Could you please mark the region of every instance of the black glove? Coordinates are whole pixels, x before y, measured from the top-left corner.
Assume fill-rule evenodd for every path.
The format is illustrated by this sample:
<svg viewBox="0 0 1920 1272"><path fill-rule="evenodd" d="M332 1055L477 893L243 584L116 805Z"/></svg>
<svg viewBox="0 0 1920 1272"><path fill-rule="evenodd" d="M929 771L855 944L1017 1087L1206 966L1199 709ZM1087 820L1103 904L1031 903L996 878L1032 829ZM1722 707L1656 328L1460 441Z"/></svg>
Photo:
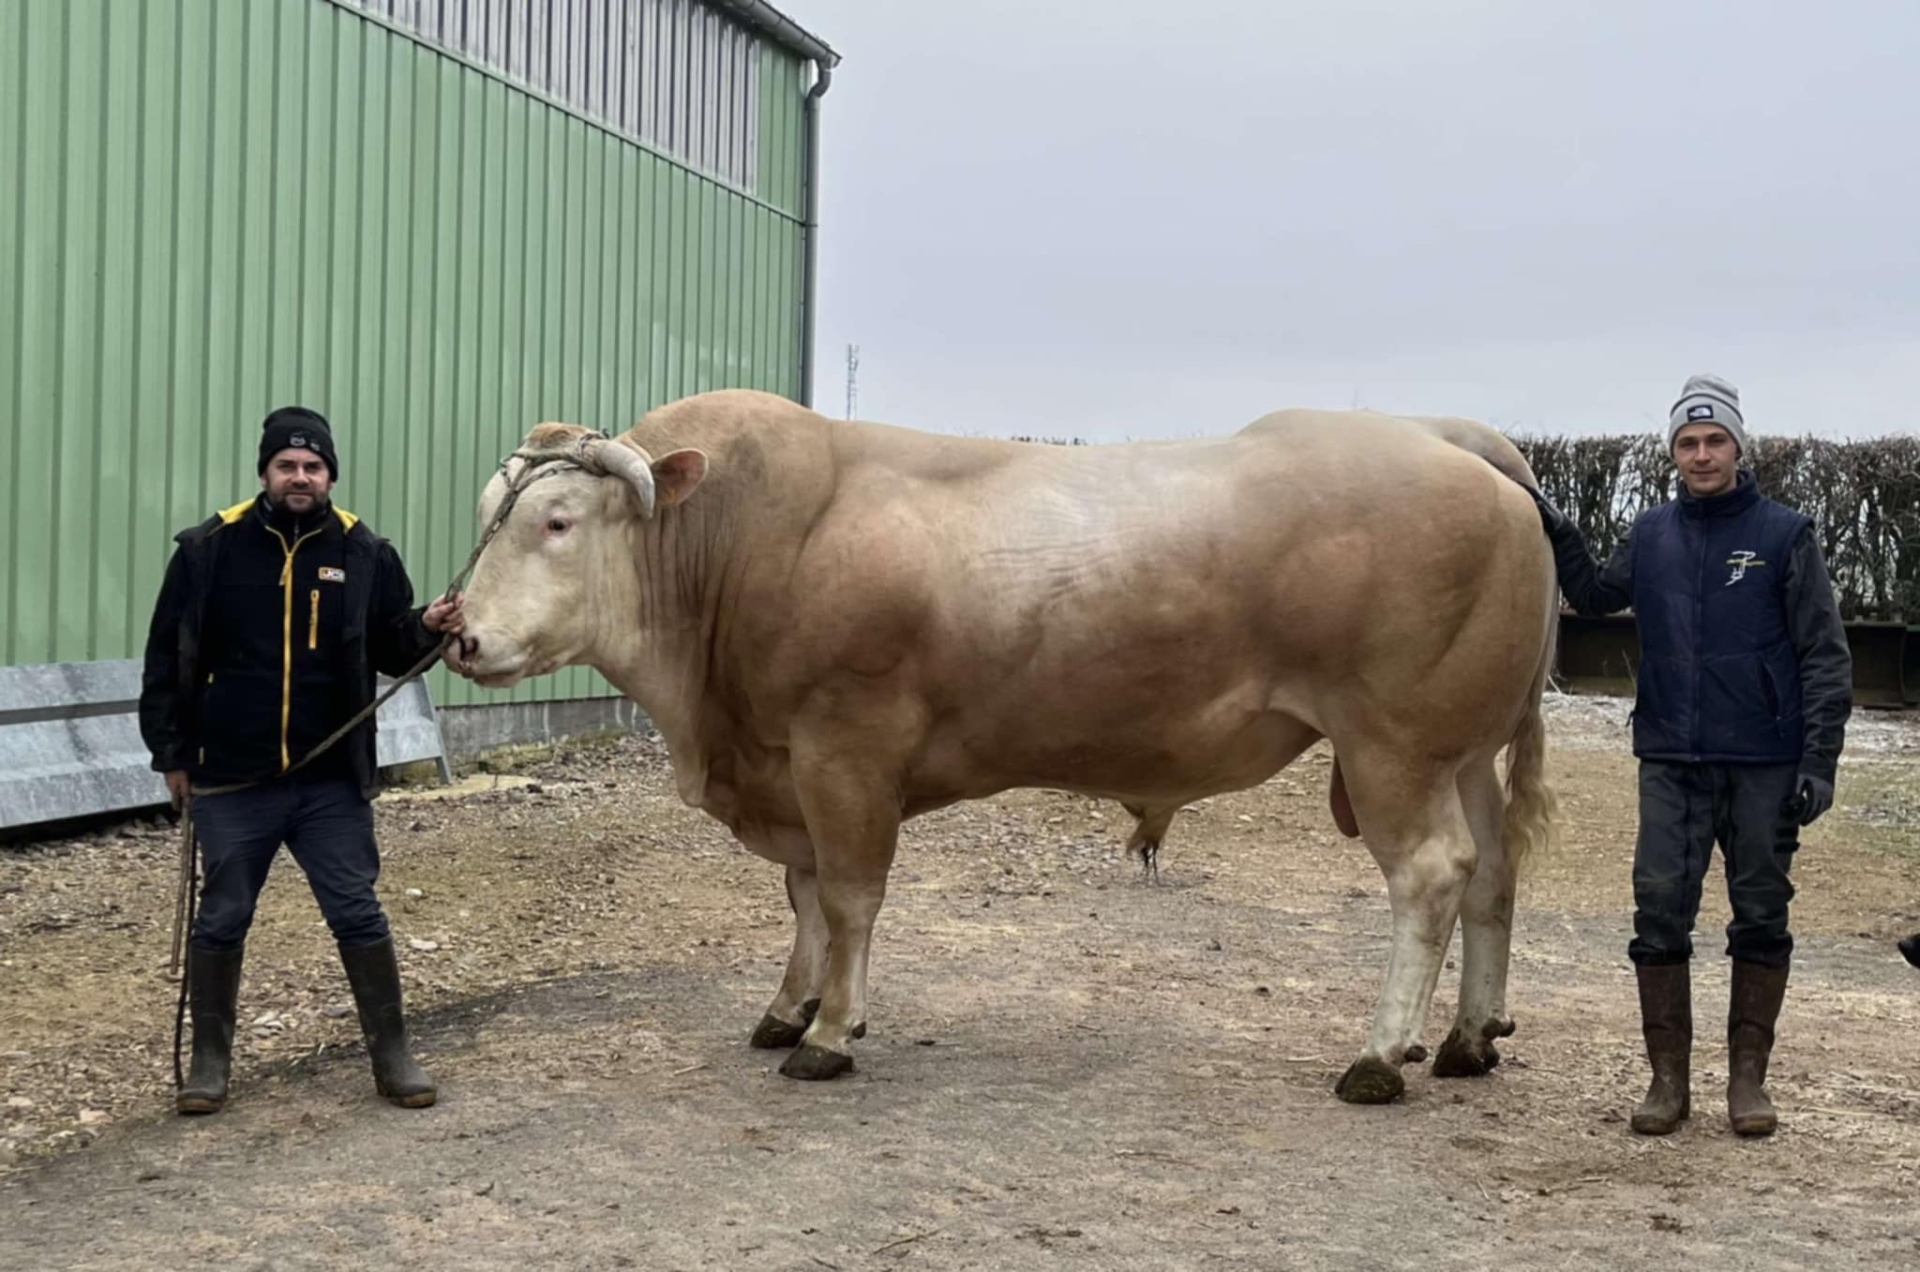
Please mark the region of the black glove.
<svg viewBox="0 0 1920 1272"><path fill-rule="evenodd" d="M1783 804L1782 813L1802 826L1809 826L1831 808L1834 796L1834 788L1831 782L1808 773L1801 773L1797 779L1795 793Z"/></svg>
<svg viewBox="0 0 1920 1272"><path fill-rule="evenodd" d="M1558 541L1569 531L1575 528L1570 518L1556 507L1538 490L1531 487L1523 487L1534 501L1539 512L1543 527L1549 538Z"/></svg>

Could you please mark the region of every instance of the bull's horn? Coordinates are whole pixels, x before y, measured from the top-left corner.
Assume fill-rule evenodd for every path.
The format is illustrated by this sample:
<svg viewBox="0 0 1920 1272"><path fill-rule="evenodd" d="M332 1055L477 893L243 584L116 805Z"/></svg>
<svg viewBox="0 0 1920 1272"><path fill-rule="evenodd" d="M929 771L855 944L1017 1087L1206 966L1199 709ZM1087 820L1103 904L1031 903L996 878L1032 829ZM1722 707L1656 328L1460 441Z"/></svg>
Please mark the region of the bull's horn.
<svg viewBox="0 0 1920 1272"><path fill-rule="evenodd" d="M632 448L610 439L592 441L583 453L589 462L605 473L625 480L634 490L641 500L643 519L651 519L654 514L656 499L654 479L649 465L644 456Z"/></svg>

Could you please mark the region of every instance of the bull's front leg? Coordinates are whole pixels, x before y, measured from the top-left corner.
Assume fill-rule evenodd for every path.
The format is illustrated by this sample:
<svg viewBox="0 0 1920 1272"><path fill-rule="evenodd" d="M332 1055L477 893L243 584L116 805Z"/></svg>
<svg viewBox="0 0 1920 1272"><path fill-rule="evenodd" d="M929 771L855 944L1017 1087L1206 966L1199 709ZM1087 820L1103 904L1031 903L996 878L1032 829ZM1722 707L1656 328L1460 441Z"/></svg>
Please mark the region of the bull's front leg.
<svg viewBox="0 0 1920 1272"><path fill-rule="evenodd" d="M843 762L815 767L795 764L796 785L815 849L818 902L827 935L827 956L818 1009L796 1049L781 1066L782 1075L805 1080L825 1080L853 1069L852 1043L866 1034L868 961L872 929L883 901L898 834L900 811L897 799L877 784L849 775Z"/></svg>
<svg viewBox="0 0 1920 1272"><path fill-rule="evenodd" d="M820 905L818 875L813 869L789 865L786 870L786 890L795 919L795 942L780 990L752 1035L749 1044L762 1049L791 1048L799 1042L818 1011L820 987L826 973L829 943L828 930Z"/></svg>

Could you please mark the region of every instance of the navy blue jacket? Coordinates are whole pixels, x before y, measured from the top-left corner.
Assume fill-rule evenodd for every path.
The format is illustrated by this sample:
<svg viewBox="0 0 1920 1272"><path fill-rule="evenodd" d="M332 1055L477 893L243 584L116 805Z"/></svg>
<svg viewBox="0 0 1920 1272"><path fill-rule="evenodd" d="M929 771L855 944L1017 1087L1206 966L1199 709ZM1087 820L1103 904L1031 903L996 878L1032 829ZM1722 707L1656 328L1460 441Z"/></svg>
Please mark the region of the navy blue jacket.
<svg viewBox="0 0 1920 1272"><path fill-rule="evenodd" d="M1633 723L1635 754L1643 759L1698 763L1799 764L1801 771L1833 781L1851 707L1851 655L1830 580L1809 519L1763 496L1751 471L1742 470L1734 490L1702 500L1683 491L1677 499L1641 514L1605 567L1597 566L1571 525L1555 537L1556 560L1562 589L1577 612L1595 615L1633 608L1642 648Z"/></svg>

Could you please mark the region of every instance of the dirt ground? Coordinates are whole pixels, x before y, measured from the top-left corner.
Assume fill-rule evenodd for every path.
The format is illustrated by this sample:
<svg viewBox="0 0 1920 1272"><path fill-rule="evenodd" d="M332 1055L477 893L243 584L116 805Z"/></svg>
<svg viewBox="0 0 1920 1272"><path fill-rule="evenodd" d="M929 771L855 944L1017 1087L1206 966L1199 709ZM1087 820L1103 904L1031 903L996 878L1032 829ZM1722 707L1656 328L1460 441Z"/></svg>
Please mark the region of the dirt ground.
<svg viewBox="0 0 1920 1272"><path fill-rule="evenodd" d="M1520 1027L1493 1076L1444 1082L1411 1065L1406 1099L1385 1109L1342 1106L1331 1086L1362 1043L1384 969L1388 918L1382 880L1362 847L1337 836L1326 810L1327 755L1319 749L1260 789L1200 804L1177 820L1155 888L1119 852L1129 821L1115 805L1028 791L922 818L907 827L876 941L870 1023L854 1075L829 1085L791 1083L743 1042L776 987L790 937L780 876L674 797L659 744L633 737L496 760L526 785L481 773L466 794L389 793L378 804L384 876L422 1058L442 1085L435 1109L403 1112L374 1098L333 947L296 867L281 857L250 942L232 1101L217 1117L184 1120L170 1113L174 988L166 974L176 840L162 821L0 852L0 1268L334 1269L382 1263L429 1268L1163 1268L1894 1267L1920 1264L1920 977L1891 946L1920 920L1920 721L1878 714L1856 719L1835 813L1808 832L1796 869L1798 957L1770 1082L1784 1125L1770 1141L1738 1142L1724 1125L1725 892L1716 866L1698 932L1695 1121L1669 1140L1633 1137L1624 1119L1645 1083L1627 941L1634 784L1621 703L1556 697L1551 704L1561 840L1522 887L1509 1003ZM1445 1034L1457 981L1450 962L1427 1026L1429 1046Z"/></svg>

